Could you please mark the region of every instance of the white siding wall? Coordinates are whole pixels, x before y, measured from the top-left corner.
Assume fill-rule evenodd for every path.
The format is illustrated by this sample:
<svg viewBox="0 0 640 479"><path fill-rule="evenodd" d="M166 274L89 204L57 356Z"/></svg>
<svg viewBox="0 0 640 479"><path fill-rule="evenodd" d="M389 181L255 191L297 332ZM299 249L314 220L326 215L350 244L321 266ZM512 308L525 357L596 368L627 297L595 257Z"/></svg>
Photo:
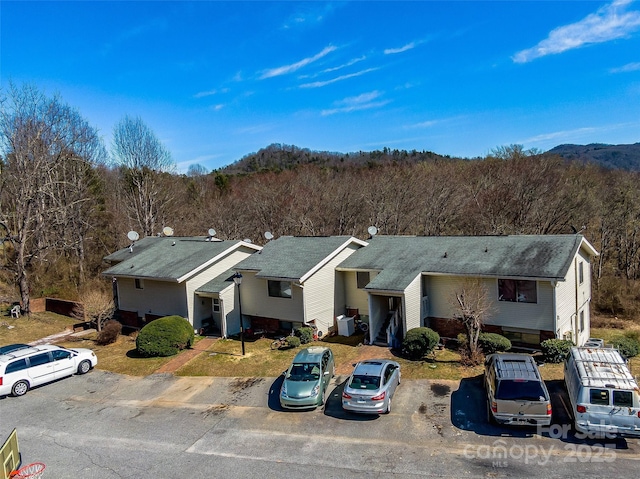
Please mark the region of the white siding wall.
<svg viewBox="0 0 640 479"><path fill-rule="evenodd" d="M118 290L119 308L127 311L137 311L140 317L144 317L145 314L149 314L162 316L169 315L179 315L186 318L188 317L188 311L184 284L155 281L147 279L142 280L143 289L136 289L134 279L128 278L118 278L117 282L118 286Z"/></svg>
<svg viewBox="0 0 640 479"><path fill-rule="evenodd" d="M298 286L292 284L292 298L286 298L270 297L268 294L268 284L266 279L256 278L255 273L248 273L243 273L242 292L241 291L242 300L242 309L243 315L252 315L278 319L285 321L302 322L304 318L303 299L303 290Z"/></svg>
<svg viewBox="0 0 640 479"><path fill-rule="evenodd" d="M315 320L316 327L325 334L334 324L334 317L336 314L343 314L343 309L337 305L335 300L336 276L335 267L356 251L360 247L355 245L350 245L333 258L304 282L304 307L305 309L304 318L307 322Z"/></svg>
<svg viewBox="0 0 640 479"><path fill-rule="evenodd" d="M537 304L497 301L498 295L497 279L484 279L483 283L488 289L493 302L494 310L491 316L485 323L493 325L534 330L554 330L553 303L553 291L550 282L537 281ZM463 282L463 277L443 276L431 276L428 283L429 287L428 293L430 306L430 316L441 318L453 318L455 313L455 292Z"/></svg>
<svg viewBox="0 0 640 479"><path fill-rule="evenodd" d="M235 283L232 288L228 288L220 293L222 325L221 330L221 335L228 337L239 333L240 331L239 310ZM245 319L245 328L250 326ZM242 282L241 289L244 285L244 277ZM240 293L243 294L244 290Z"/></svg>
<svg viewBox="0 0 640 479"><path fill-rule="evenodd" d="M564 281L558 283L557 290L557 308L559 337L562 338L564 333L571 331L573 335L574 341L578 344L582 344L590 337L590 311L591 289L591 272L589 259L579 252L572 262ZM583 272L583 283L579 285L579 266L582 262ZM580 312L584 312L584 329L580 332Z"/></svg>
<svg viewBox="0 0 640 479"><path fill-rule="evenodd" d="M236 249L226 256L222 258L208 268L200 272L186 281L186 290L188 303L188 313L190 321L194 326L198 326L203 318L211 317L211 310L206 311L203 307L198 308L194 303L196 297L195 293L196 289L231 268L254 252L254 250L242 249Z"/></svg>
<svg viewBox="0 0 640 479"><path fill-rule="evenodd" d="M344 308L357 308L360 315L370 315L369 309L368 294L366 290L357 288L357 276L356 272L350 271L348 272L343 272L345 280L345 303ZM378 272L370 272L369 275L370 282L377 276ZM338 314L343 314L343 312L339 312Z"/></svg>
<svg viewBox="0 0 640 479"><path fill-rule="evenodd" d="M421 295L422 285L421 274L419 274L404 291L403 302L404 315L403 336L410 329L416 328L422 326L421 315Z"/></svg>

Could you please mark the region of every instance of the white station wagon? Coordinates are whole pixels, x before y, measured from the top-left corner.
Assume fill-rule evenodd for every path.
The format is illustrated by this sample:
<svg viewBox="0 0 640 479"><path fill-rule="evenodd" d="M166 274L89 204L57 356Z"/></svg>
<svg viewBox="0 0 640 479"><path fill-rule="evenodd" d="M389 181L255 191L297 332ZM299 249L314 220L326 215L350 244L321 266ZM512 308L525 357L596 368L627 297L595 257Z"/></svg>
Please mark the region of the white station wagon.
<svg viewBox="0 0 640 479"><path fill-rule="evenodd" d="M92 350L83 348L68 349L63 347L52 345L31 346L23 345L13 345L2 348L2 354L0 354L0 396L12 395L19 396L26 394L29 389L49 382L75 374L85 374L97 365L97 358Z"/></svg>

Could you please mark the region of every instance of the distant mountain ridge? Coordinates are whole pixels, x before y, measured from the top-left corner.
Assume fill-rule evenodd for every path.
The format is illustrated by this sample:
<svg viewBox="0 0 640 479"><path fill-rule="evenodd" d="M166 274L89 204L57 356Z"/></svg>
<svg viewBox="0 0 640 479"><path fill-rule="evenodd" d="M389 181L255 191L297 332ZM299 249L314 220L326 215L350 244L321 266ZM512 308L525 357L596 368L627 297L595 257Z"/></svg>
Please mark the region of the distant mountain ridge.
<svg viewBox="0 0 640 479"><path fill-rule="evenodd" d="M274 171L294 168L300 165L310 164L322 167L338 168L345 167L370 167L382 164L408 164L420 162L428 162L447 161L461 159L435 153L430 151L402 150L385 148L368 152L362 151L347 153L316 151L291 145L279 144L272 144L254 153L250 154L220 170L226 174L249 173L268 170ZM632 171L640 171L640 143L615 145L594 143L586 145L564 144L555 147L545 153L559 156L568 161L597 164L604 168ZM482 158L473 158L473 160L482 160Z"/></svg>
<svg viewBox="0 0 640 479"><path fill-rule="evenodd" d="M578 161L586 163L593 163L609 169L620 169L632 171L640 171L640 143L612 145L595 143L586 145L565 144L559 145L548 151L547 153L556 154L569 161Z"/></svg>

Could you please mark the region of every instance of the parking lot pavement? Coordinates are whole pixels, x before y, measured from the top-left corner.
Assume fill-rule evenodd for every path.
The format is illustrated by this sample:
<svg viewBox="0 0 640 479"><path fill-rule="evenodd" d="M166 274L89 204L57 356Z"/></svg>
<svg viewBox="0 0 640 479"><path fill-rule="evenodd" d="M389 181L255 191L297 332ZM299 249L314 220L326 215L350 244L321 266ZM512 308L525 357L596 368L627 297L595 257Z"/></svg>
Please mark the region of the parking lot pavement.
<svg viewBox="0 0 640 479"><path fill-rule="evenodd" d="M459 382L417 380L403 381L396 394L391 415L363 416L343 412L340 404L345 375L333 380L325 406L312 411L282 411L277 400L282 378L175 377L169 374L156 374L140 379L94 370L89 375L72 377L30 391L25 397L0 399L0 436L5 437L16 426L24 462L43 461L47 466L47 477L83 479L205 477L254 478L259 470L262 477L376 477L413 478L417 476L438 477L593 477L615 470L616 477L634 477L640 449L634 441L616 442L605 447L596 443L583 443L541 435L534 429L511 429L488 425L480 377ZM555 407L561 393L552 387Z"/></svg>

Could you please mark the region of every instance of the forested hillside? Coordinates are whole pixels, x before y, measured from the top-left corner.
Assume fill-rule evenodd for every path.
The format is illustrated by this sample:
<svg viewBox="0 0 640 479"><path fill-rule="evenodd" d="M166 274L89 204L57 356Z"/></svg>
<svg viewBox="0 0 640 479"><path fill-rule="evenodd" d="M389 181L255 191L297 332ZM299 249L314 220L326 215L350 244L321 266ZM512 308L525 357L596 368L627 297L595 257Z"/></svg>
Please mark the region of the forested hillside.
<svg viewBox="0 0 640 479"><path fill-rule="evenodd" d="M615 169L621 169L633 171L640 171L640 143L630 144L613 145L601 144L578 145L566 144L557 146L549 151L550 154L556 154L568 160L589 163L597 164L606 168Z"/></svg>
<svg viewBox="0 0 640 479"><path fill-rule="evenodd" d="M209 228L215 228L220 239L248 239L262 245L266 230L275 235L352 235L366 240L368 226L377 226L380 235L406 235L583 234L601 253L593 265L596 306L612 314L634 316L637 312L636 282L640 277L640 173L568 161L557 155L525 151L520 146L498 147L486 159L454 159L432 153L390 150L344 155L314 152L290 146L274 145L226 169L209 173L197 168L185 175L172 172L170 156L142 121L126 117L115 127L117 142L108 154L93 130L75 111L53 99L37 97L33 109L3 109L0 124L3 147L0 181L0 226L3 230L2 264L5 284L19 286L22 299L47 295L73 299L96 287L109 291L110 283L101 277L104 256L128 245L127 232L135 229L141 236L161 234L164 226L171 226L177 236L206 235ZM31 104L34 91L14 92L16 103Z"/></svg>

